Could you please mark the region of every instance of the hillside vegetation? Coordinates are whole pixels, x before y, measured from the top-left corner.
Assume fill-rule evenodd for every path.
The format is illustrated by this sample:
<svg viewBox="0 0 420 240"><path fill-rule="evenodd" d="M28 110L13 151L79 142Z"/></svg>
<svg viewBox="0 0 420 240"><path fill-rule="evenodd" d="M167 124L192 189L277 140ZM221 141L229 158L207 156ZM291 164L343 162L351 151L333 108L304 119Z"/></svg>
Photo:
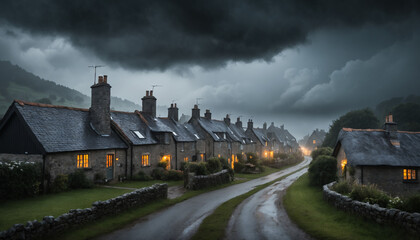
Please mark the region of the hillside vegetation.
<svg viewBox="0 0 420 240"><path fill-rule="evenodd" d="M90 97L83 94L73 89L57 84L52 81L45 80L31 73L26 71L18 66L14 65L7 61L0 61L0 118L4 115L13 100L17 99L27 101L75 107L89 108L90 104ZM140 106L130 101L115 97L111 97L111 108L116 110L125 111L133 111L136 109L140 109Z"/></svg>

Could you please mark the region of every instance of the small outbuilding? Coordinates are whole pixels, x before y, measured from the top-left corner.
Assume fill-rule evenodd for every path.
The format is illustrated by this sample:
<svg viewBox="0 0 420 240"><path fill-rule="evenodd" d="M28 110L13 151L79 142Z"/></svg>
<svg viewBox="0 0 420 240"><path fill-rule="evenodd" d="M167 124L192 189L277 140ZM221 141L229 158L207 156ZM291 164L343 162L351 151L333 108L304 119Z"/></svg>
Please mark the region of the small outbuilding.
<svg viewBox="0 0 420 240"><path fill-rule="evenodd" d="M420 132L397 131L397 125L393 120L392 115L388 115L386 119L383 129L359 129L343 128L340 132L333 154L337 159L338 176L342 178L353 179L363 184L375 184L384 191L394 195L404 195L420 191L420 185L418 179L418 170L420 167Z"/></svg>

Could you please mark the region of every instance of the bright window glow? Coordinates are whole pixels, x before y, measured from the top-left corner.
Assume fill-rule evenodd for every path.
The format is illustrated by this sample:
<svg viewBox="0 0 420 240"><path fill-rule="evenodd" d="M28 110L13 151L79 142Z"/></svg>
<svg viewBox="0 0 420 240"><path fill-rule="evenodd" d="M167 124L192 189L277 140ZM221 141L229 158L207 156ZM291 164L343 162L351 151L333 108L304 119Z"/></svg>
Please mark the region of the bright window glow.
<svg viewBox="0 0 420 240"><path fill-rule="evenodd" d="M142 154L141 165L143 167L150 166L149 158L149 154L144 154L143 156Z"/></svg>
<svg viewBox="0 0 420 240"><path fill-rule="evenodd" d="M77 155L77 168L88 168L89 166L88 155L86 154L79 154L81 155Z"/></svg>
<svg viewBox="0 0 420 240"><path fill-rule="evenodd" d="M184 157L184 162L188 162L188 157Z"/></svg>
<svg viewBox="0 0 420 240"><path fill-rule="evenodd" d="M314 144L316 144L316 140L314 138L313 143Z"/></svg>
<svg viewBox="0 0 420 240"><path fill-rule="evenodd" d="M140 139L144 139L145 137L138 131L136 130L132 132Z"/></svg>
<svg viewBox="0 0 420 240"><path fill-rule="evenodd" d="M416 169L404 169L403 172L403 179L406 180L417 180L416 171Z"/></svg>
<svg viewBox="0 0 420 240"><path fill-rule="evenodd" d="M161 162L165 162L167 163L166 168L166 170L169 170L171 165L171 155L165 155L161 157Z"/></svg>
<svg viewBox="0 0 420 240"><path fill-rule="evenodd" d="M341 159L341 167L343 174L344 172L344 168L346 167L347 163L347 159L343 159L342 161Z"/></svg>
<svg viewBox="0 0 420 240"><path fill-rule="evenodd" d="M114 155L112 154L107 154L106 165L107 169L108 168L113 166L113 159Z"/></svg>
<svg viewBox="0 0 420 240"><path fill-rule="evenodd" d="M201 161L204 161L204 154L202 154L204 153L200 154Z"/></svg>

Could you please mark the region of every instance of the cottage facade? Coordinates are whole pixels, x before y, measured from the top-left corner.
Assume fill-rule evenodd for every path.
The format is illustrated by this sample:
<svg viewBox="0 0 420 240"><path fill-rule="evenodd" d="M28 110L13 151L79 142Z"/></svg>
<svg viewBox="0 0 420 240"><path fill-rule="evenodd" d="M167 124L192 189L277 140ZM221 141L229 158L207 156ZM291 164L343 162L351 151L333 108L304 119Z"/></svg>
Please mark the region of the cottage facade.
<svg viewBox="0 0 420 240"><path fill-rule="evenodd" d="M392 121L392 115L388 116L383 129L359 129L343 128L340 132L336 146L333 154L337 159L337 175L342 178L355 180L363 184L375 184L380 188L389 193L396 195L403 195L420 191L420 186L418 180L418 170L420 167L420 132L414 132L398 131L396 123Z"/></svg>

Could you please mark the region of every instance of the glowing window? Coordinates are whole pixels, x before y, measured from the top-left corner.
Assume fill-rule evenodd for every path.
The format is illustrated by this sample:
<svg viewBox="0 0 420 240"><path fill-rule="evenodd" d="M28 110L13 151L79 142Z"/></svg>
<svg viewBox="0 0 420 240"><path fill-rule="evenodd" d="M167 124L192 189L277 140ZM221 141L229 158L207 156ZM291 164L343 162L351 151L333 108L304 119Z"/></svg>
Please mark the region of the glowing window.
<svg viewBox="0 0 420 240"><path fill-rule="evenodd" d="M107 169L108 168L113 166L113 159L114 155L112 154L107 154L106 165Z"/></svg>
<svg viewBox="0 0 420 240"><path fill-rule="evenodd" d="M200 154L201 161L204 161L204 154L202 154L204 153Z"/></svg>
<svg viewBox="0 0 420 240"><path fill-rule="evenodd" d="M222 155L218 154L218 158L222 157L220 156Z"/></svg>
<svg viewBox="0 0 420 240"><path fill-rule="evenodd" d="M132 132L140 139L144 139L145 137L138 131L136 130Z"/></svg>
<svg viewBox="0 0 420 240"><path fill-rule="evenodd" d="M316 140L314 138L313 143L314 144L316 144Z"/></svg>
<svg viewBox="0 0 420 240"><path fill-rule="evenodd" d="M150 166L149 158L149 154L144 154L143 156L142 154L141 162L141 166L143 167Z"/></svg>
<svg viewBox="0 0 420 240"><path fill-rule="evenodd" d="M410 181L417 180L417 178L416 169L403 169L403 180Z"/></svg>
<svg viewBox="0 0 420 240"><path fill-rule="evenodd" d="M165 155L161 157L161 162L165 162L167 163L166 165L166 169L169 170L171 166L171 155Z"/></svg>
<svg viewBox="0 0 420 240"><path fill-rule="evenodd" d="M184 157L184 162L188 162L188 157Z"/></svg>
<svg viewBox="0 0 420 240"><path fill-rule="evenodd" d="M272 158L274 158L274 151L270 151L269 153L269 157Z"/></svg>
<svg viewBox="0 0 420 240"><path fill-rule="evenodd" d="M344 170L347 164L347 159L343 159L342 161L341 159L341 167L343 174L344 172Z"/></svg>
<svg viewBox="0 0 420 240"><path fill-rule="evenodd" d="M87 154L79 154L81 155L77 155L77 168L87 168L89 167L89 163L88 156Z"/></svg>

